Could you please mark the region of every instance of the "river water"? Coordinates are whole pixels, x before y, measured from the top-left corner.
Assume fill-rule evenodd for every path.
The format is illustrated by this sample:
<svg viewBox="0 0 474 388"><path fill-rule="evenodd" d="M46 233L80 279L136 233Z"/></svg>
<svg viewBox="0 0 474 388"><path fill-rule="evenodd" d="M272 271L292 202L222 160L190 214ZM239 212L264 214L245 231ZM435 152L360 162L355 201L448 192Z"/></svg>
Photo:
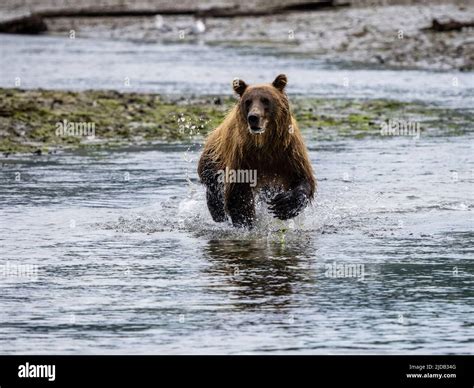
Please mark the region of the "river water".
<svg viewBox="0 0 474 388"><path fill-rule="evenodd" d="M91 40L54 37L23 37L12 35L0 35L0 60L1 68L0 87L15 87L19 78L20 87L76 90L93 89L110 89L126 91L151 92L165 94L229 94L232 80L237 76L250 83L271 82L278 73L286 72L289 78L288 91L292 94L339 98L386 98L398 100L431 102L456 108L473 108L474 80L472 73L450 72L405 71L355 68L346 64L328 64L313 58L284 55L272 48L264 49L212 47L204 45L136 43L118 40Z"/></svg>
<svg viewBox="0 0 474 388"><path fill-rule="evenodd" d="M0 353L221 353L225 354L280 353L366 354L371 353L472 353L474 337L473 187L474 172L472 131L459 136L404 137L352 139L347 137L317 142L307 130L305 136L320 187L314 204L295 220L283 223L271 218L262 204L256 229L250 232L235 230L230 225L213 223L206 209L203 188L197 183L196 166L200 145L181 143L96 151L81 151L39 156L11 156L0 160ZM18 74L25 88L124 89L121 79L130 75L130 90L189 94L228 93L229 81L236 75L251 81L266 81L283 70L290 75L290 93L336 97L388 97L401 100L419 100L452 107L472 108L473 77L469 74L357 69L315 62L307 58L278 57L251 51L220 48L142 45L111 41L67 41L61 38L0 36L2 69L0 85L7 88ZM352 87L340 86L345 76L350 80ZM452 78L457 77L460 87L452 88Z"/></svg>

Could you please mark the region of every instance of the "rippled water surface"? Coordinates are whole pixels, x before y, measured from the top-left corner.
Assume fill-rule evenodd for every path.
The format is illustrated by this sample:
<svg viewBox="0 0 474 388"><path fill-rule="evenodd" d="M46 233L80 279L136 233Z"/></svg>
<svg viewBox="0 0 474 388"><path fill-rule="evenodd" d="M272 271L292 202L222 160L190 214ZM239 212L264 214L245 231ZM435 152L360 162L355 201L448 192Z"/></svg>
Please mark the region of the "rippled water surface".
<svg viewBox="0 0 474 388"><path fill-rule="evenodd" d="M363 69L324 63L315 58L297 58L282 54L274 48L262 49L211 47L205 45L136 43L117 40L91 40L54 37L28 37L0 34L0 87L14 87L18 78L23 88L80 89L113 89L125 91L139 91L172 94L193 93L197 94L230 93L232 78L239 77L251 83L270 82L278 73L285 72L289 77L288 91L295 94L329 97L356 98L388 98L398 100L432 101L438 104L459 108L472 108L472 97L474 93L474 78L471 73L385 70L381 69Z"/></svg>
<svg viewBox="0 0 474 388"><path fill-rule="evenodd" d="M271 218L260 205L258 226L251 232L236 231L229 225L213 224L206 208L203 188L198 184L195 170L200 147L186 144L166 144L109 151L84 151L40 156L11 156L0 160L0 353L359 353L472 353L474 337L473 135L468 130L462 136L450 137L340 139L316 143L309 132L304 132L320 186L314 205L294 221L282 223ZM12 37L0 37L7 55L44 59L43 68L26 61L3 68L2 86L8 86L15 71L24 72L26 87L112 87L125 74L138 74L146 68L151 82L137 81L146 90L157 79L157 91L175 93L186 69L215 79L204 92L226 92L228 75L238 72L251 59L269 60L254 53L227 60L230 69L213 70L208 49L194 48L198 56L193 64L174 62L176 66L163 67L167 57L158 54L167 50L178 58L176 48L131 45L121 54L124 43L103 47L104 69L109 61L118 64L109 80L94 58L101 46L91 46L79 41L60 50L52 38L31 38L23 47ZM447 105L470 106L462 88L456 92L445 85L453 78L451 73L358 71L350 73L374 79L349 92L348 97L369 96L418 99L421 95ZM308 76L313 73L324 80L324 74L335 77L327 83L330 95L342 93L335 84L349 71L282 57L271 59L265 72L257 62L244 75L255 72L254 80L284 67L294 81L294 93L310 94L314 91ZM328 270L339 265L356 265L355 277L338 277ZM12 276L11 267L34 265L37 271L23 276ZM78 58L91 59L91 66L70 61L67 50L78 50ZM198 92L199 77L182 85L181 92ZM407 87L411 79L430 86ZM138 49L145 64L132 60ZM61 62L66 63L62 73L54 71ZM154 71L149 64L155 59L158 63ZM50 47L49 52L34 49Z"/></svg>
<svg viewBox="0 0 474 388"><path fill-rule="evenodd" d="M306 352L325 353L472 352L473 318L472 146L463 138L447 140L435 139L419 143L407 139L387 141L369 140L310 144L311 158L320 180L316 204L295 221L284 224L271 219L262 208L257 230L245 233L212 222L206 210L203 189L197 184L194 169L199 150L187 151L188 147L164 145L147 149L27 158L3 159L1 174L1 207L0 238L3 262L38 264L37 280L15 278L2 280L0 341L2 352L77 352L187 353ZM327 264L363 264L363 276L348 278L327 277Z"/></svg>

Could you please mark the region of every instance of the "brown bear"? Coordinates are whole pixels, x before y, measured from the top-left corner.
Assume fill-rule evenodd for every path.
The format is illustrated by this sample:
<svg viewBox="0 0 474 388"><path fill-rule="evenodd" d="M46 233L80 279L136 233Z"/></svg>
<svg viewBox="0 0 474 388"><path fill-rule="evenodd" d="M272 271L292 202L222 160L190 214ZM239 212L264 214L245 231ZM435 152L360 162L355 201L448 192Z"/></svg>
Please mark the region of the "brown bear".
<svg viewBox="0 0 474 388"><path fill-rule="evenodd" d="M229 214L234 226L243 227L251 227L255 220L255 196L262 195L275 217L284 220L292 218L299 214L314 197L316 183L306 147L295 119L291 113L288 98L285 91L287 75L281 74L270 84L248 86L244 81L237 79L233 80L233 88L239 97L239 101L227 115L222 123L211 132L205 144L198 166L198 173L201 181L206 187L207 204L214 222L224 222Z"/></svg>

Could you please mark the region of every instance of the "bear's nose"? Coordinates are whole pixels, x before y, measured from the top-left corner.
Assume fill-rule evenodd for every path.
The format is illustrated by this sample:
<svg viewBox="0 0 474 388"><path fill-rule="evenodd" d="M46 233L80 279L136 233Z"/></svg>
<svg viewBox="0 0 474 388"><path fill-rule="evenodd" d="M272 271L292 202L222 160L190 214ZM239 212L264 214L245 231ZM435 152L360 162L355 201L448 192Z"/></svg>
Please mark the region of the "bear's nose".
<svg viewBox="0 0 474 388"><path fill-rule="evenodd" d="M258 126L259 122L259 118L258 116L254 114L250 114L248 117L248 121L250 125L251 126L255 127Z"/></svg>

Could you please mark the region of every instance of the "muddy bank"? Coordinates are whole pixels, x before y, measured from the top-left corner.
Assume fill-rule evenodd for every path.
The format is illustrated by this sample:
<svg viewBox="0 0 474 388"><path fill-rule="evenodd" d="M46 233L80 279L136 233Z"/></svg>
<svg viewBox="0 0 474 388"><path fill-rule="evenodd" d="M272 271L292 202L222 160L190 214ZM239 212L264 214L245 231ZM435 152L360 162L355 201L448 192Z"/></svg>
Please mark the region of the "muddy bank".
<svg viewBox="0 0 474 388"><path fill-rule="evenodd" d="M78 92L10 89L0 89L0 151L7 155L11 153L32 153L39 154L80 147L110 147L128 145L144 145L159 141L171 141L200 142L203 136L218 125L236 100L228 95L224 96L185 97L173 98L153 94L121 93L113 91L94 91ZM381 136L381 129L388 123L410 123L420 128L418 136L457 135L473 130L473 119L469 112L437 108L427 105L384 100L364 100L324 99L301 97L291 97L292 109L306 137L319 141L332 140L341 137L352 137Z"/></svg>
<svg viewBox="0 0 474 388"><path fill-rule="evenodd" d="M323 10L315 12L293 12L282 15L271 15L256 17L237 17L229 19L215 18L198 18L191 16L162 16L139 18L129 18L125 21L112 18L49 19L48 24L52 34L67 34L73 28L79 36L146 41L151 43L164 42L200 43L223 45L272 47L277 51L287 52L322 59L408 68L474 70L474 42L472 38L472 28L440 32L428 29L436 21L454 20L467 23L474 19L474 6L447 5L421 5L360 8L341 8L337 10Z"/></svg>
<svg viewBox="0 0 474 388"><path fill-rule="evenodd" d="M474 4L435 3L422 5L403 5L360 7L355 6L302 12L287 12L275 14L238 16L229 18L188 15L158 14L154 16L118 17L63 17L45 18L49 34L68 37L72 34L77 37L129 40L154 44L172 42L231 46L272 48L277 53L290 53L320 60L325 60L404 68L443 69L457 69L471 72L474 68L474 42L472 36L473 27L461 27L471 25L474 21ZM435 28L439 26L454 26L460 28Z"/></svg>

